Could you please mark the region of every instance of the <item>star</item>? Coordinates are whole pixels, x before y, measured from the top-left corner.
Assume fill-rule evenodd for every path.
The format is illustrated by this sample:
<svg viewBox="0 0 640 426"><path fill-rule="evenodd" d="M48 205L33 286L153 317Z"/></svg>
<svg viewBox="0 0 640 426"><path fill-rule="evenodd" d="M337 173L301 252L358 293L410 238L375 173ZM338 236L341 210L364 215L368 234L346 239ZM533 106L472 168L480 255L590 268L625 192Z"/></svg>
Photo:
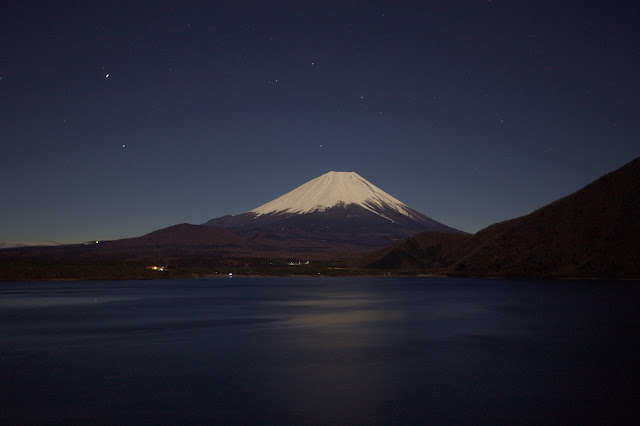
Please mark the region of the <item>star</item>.
<svg viewBox="0 0 640 426"><path fill-rule="evenodd" d="M109 78L110 76L110 75L108 72L105 76L105 78Z"/></svg>

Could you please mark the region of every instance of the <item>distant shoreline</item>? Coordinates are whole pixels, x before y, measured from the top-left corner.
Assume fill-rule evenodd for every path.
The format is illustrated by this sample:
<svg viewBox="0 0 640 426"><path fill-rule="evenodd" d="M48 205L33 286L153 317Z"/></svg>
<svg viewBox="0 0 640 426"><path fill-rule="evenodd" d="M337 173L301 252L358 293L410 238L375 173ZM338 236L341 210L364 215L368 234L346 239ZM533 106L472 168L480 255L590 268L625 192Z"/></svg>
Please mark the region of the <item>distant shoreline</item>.
<svg viewBox="0 0 640 426"><path fill-rule="evenodd" d="M65 282L88 281L139 281L162 280L199 279L225 279L232 280L235 278L254 278L269 277L292 278L296 277L303 278L319 278L323 279L342 278L365 278L369 277L384 278L450 278L498 280L522 280L545 281L610 281L631 282L640 281L640 278L578 277L530 277L522 276L516 277L482 276L446 275L440 274L418 273L405 273L397 272L395 273L379 273L327 274L262 274L252 273L246 274L234 273L233 276L222 274L186 275L164 276L160 274L154 276L127 276L91 278L80 277L76 278L48 278L0 279L0 284L12 282Z"/></svg>

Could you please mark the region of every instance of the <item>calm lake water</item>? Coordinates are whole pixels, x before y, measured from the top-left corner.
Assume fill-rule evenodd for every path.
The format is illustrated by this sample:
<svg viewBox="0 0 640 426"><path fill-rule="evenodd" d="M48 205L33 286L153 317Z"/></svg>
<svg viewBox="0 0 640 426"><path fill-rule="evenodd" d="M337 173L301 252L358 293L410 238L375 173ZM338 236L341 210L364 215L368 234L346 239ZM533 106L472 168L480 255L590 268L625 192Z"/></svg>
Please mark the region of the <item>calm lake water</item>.
<svg viewBox="0 0 640 426"><path fill-rule="evenodd" d="M0 422L119 423L411 423L466 424L578 423L637 424L640 420L640 282L474 280L443 278L230 278L188 280L12 283L0 283Z"/></svg>

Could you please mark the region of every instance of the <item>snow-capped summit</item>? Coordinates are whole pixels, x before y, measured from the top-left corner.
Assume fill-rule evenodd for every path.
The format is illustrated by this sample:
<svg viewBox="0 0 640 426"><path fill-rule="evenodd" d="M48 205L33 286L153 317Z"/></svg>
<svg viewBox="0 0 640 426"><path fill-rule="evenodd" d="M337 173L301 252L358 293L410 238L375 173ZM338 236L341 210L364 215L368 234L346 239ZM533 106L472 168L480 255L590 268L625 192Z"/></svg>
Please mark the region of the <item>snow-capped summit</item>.
<svg viewBox="0 0 640 426"><path fill-rule="evenodd" d="M323 211L341 205L357 205L380 216L392 221L394 220L384 213L388 208L411 218L415 216L411 209L400 201L388 194L354 172L340 172L330 171L265 204L250 211L258 216L275 213L310 213L316 211Z"/></svg>

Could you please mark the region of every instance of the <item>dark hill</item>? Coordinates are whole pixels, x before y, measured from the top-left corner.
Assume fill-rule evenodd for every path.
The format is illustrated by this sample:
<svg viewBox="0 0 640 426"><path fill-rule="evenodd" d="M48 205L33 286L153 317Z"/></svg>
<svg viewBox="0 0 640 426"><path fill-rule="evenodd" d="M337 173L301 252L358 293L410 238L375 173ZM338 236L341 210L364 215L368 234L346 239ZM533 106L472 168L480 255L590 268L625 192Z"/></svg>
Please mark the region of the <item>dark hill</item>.
<svg viewBox="0 0 640 426"><path fill-rule="evenodd" d="M363 263L367 268L391 270L420 271L428 271L435 272L442 271L447 265L452 253L472 236L468 234L435 232L423 232L412 237L395 243L387 247L370 253L364 257Z"/></svg>
<svg viewBox="0 0 640 426"><path fill-rule="evenodd" d="M582 189L537 210L528 215L492 225L465 239L459 239L444 245L425 236L412 242L411 239L391 247L382 257L372 261L369 265L384 268L386 264L395 268L410 269L420 269L426 272L445 272L453 275L519 277L567 277L640 278L640 157L619 169L603 176Z"/></svg>
<svg viewBox="0 0 640 426"><path fill-rule="evenodd" d="M471 237L456 254L457 260L451 267L450 272L474 275L568 277L640 277L640 157L619 169L603 176L579 191L552 203L525 216L489 226Z"/></svg>
<svg viewBox="0 0 640 426"><path fill-rule="evenodd" d="M231 257L244 249L244 239L224 229L213 227L185 224L180 224L155 231L137 238L50 247L25 247L0 250L0 280L100 279L117 279L175 277L195 276L214 273L221 268L226 269L241 262L234 262ZM148 268L154 265L163 266L169 268L161 274Z"/></svg>

